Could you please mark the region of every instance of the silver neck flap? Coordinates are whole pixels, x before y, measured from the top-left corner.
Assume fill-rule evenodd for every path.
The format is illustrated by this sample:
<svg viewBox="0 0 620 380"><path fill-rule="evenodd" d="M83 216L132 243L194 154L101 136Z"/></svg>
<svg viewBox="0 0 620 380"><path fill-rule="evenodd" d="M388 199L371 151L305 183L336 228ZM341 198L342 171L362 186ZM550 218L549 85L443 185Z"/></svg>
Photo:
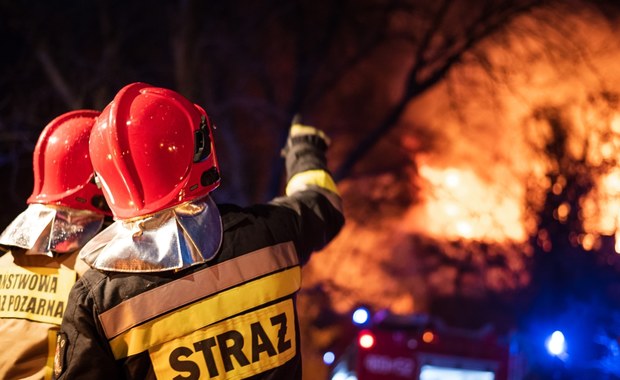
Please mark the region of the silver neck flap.
<svg viewBox="0 0 620 380"><path fill-rule="evenodd" d="M79 257L92 267L100 270L122 272L156 272L181 269L208 261L214 257L220 248L223 233L221 217L214 201L208 196L197 201L190 202L135 220L126 221L118 220L88 242L81 251Z"/></svg>
<svg viewBox="0 0 620 380"><path fill-rule="evenodd" d="M27 255L43 255L52 257L56 254L72 252L81 248L94 236L100 231L104 221L104 216L90 211L39 204L31 204L19 215L13 221L0 235L0 245L11 247L17 247L25 249Z"/></svg>

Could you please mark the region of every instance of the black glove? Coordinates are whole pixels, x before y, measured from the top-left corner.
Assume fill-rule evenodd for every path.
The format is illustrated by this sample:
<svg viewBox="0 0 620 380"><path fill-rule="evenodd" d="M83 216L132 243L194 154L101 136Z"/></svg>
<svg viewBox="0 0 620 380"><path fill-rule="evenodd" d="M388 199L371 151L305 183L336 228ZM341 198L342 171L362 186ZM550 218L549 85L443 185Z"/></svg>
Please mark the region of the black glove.
<svg viewBox="0 0 620 380"><path fill-rule="evenodd" d="M289 135L286 144L281 153L286 160L287 182L293 176L298 173L310 170L323 170L327 171L326 154L327 149L330 143L329 137L322 131L312 126L302 124L300 116L296 116L293 121L289 131Z"/></svg>

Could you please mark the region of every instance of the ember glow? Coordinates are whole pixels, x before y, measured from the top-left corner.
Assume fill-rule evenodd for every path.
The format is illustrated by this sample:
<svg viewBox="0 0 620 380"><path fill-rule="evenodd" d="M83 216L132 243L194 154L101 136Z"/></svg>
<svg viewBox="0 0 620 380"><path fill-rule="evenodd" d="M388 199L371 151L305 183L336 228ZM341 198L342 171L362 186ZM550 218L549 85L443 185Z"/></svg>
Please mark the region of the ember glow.
<svg viewBox="0 0 620 380"><path fill-rule="evenodd" d="M582 48L579 53L559 50L568 46L561 35L546 35L547 40L521 39L518 33L507 37L512 42L499 46L489 42L484 48L493 50L488 63L502 73L489 80L488 68L477 68L467 61L450 72L445 82L428 91L412 103L401 121L400 148L410 151L417 170L414 178L417 200L396 217L348 219L345 230L326 250L310 262L305 284L325 283L335 309L343 313L359 300L378 308L391 306L398 300L400 312L423 310L427 296L434 291L444 295L457 290L466 282L498 291L527 286L526 262L531 252L519 249L503 252L478 252L473 257L481 263L503 255L505 267L486 267L484 275L459 278L458 269L443 262L442 254L452 260L471 259L459 245L455 248L445 248L452 242L525 244L532 235L540 237L544 230L537 235L535 213L548 193L561 194L565 184L560 174L552 184L548 175L558 166L543 152L553 134L548 119L539 117L535 110L547 108L561 110L561 120L568 129L565 147L569 158L581 158L594 170L600 170L594 192L582 200L580 216L586 230L574 239L587 250L597 249L601 235L620 235L620 167L611 170L602 164L620 160L620 110L611 97L606 97L606 90L620 92L620 73L616 68L620 52L615 31L604 22L586 18L575 21L570 40ZM383 189L377 184L387 176L383 175L373 179L344 181L339 184L345 198L345 212L360 207L346 202L365 189ZM416 235L425 236L447 246L427 258L410 239ZM570 217L571 205L563 201L553 213L560 223ZM420 126L440 141L434 145L421 139L427 134L404 131L412 125ZM400 278L386 269L396 260ZM531 20L526 20L520 29L534 27ZM588 60L580 59L579 54L587 54Z"/></svg>
<svg viewBox="0 0 620 380"><path fill-rule="evenodd" d="M596 236L600 234L615 236L615 251L620 254L620 168L616 168L600 179L598 191L583 202L583 211L586 229L589 233L583 238L582 244L586 249L590 249L594 248L596 241Z"/></svg>
<svg viewBox="0 0 620 380"><path fill-rule="evenodd" d="M425 232L432 236L453 239L473 239L483 241L523 240L526 236L522 221L522 199L517 194L506 192L501 184L486 183L471 170L453 168L439 169L428 166L421 166L420 172L426 191L424 204L411 209L408 220L412 221L407 225L416 228L421 228L415 221L419 220L424 221Z"/></svg>

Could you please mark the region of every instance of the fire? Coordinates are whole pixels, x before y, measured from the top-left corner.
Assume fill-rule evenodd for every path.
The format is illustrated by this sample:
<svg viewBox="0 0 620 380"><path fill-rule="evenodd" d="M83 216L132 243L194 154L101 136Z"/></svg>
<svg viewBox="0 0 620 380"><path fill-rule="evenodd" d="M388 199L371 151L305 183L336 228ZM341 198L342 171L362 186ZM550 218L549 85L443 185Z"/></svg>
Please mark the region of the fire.
<svg viewBox="0 0 620 380"><path fill-rule="evenodd" d="M536 231L536 208L543 204L547 194L563 195L568 185L561 172L552 182L548 175L557 163L540 153L551 136L548 120L537 120L534 110L541 106L560 109L572 128L566 147L570 155L581 155L593 167L614 159L620 161L620 114L607 104L592 102L592 95L601 90L601 79L609 90L620 86L620 71L616 70L619 47L615 33L605 22L584 18L575 21L573 41L589 59L561 55L561 59L542 59L554 48L565 47L563 36L547 36L543 39L524 40L522 34L507 35L505 46L486 44L488 62L500 75L490 81L488 72L467 65L468 60L450 72L445 82L428 91L410 104L392 138L399 143L397 148L408 152L414 165L415 203L402 206L402 214L381 215L381 199L392 187L383 185L390 176L384 173L348 179L338 184L344 196L345 211L359 210L364 200L359 194L374 188L378 198L371 214L348 219L343 233L323 252L315 256L306 269L305 286L321 286L330 297L331 306L344 313L357 301L363 301L377 308L389 307L404 312L424 309L426 300L434 294L453 294L467 288L485 287L498 291L527 286L526 260L531 253L521 249L530 236L552 249L548 230ZM598 178L595 191L579 204L560 203L553 213L558 222L567 221L577 205L585 228L573 240L589 251L597 249L602 234L616 236L616 251L620 252L620 173L619 167ZM480 272L460 274L458 265L450 265L463 259L479 265ZM411 236L425 236L444 246L432 251ZM467 243L487 243L500 248L467 252ZM394 82L395 94L400 94L403 85ZM491 263L506 261L503 267Z"/></svg>
<svg viewBox="0 0 620 380"><path fill-rule="evenodd" d="M601 234L615 236L615 251L620 254L620 168L616 168L609 173L601 178L598 185L598 191L587 198L583 203L584 226L588 234L589 238L583 240L582 245L585 249L590 249L594 248L597 236Z"/></svg>
<svg viewBox="0 0 620 380"><path fill-rule="evenodd" d="M410 210L404 224L413 231L417 230L436 237L445 237L449 239L470 239L484 241L525 240L526 232L522 221L523 217L522 212L523 192L516 188L511 192L507 192L501 184L488 183L478 176L473 170L465 168L436 168L426 165L420 168L419 172L423 182L424 202Z"/></svg>

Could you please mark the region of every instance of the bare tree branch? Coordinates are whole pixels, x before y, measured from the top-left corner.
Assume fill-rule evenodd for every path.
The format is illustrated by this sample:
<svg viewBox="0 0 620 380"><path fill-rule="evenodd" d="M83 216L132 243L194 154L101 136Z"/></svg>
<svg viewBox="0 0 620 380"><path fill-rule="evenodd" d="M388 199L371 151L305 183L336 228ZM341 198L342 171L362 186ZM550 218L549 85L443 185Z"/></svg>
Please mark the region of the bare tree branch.
<svg viewBox="0 0 620 380"><path fill-rule="evenodd" d="M81 107L81 102L74 94L66 80L61 73L59 69L46 49L40 46L36 50L36 56L41 64L51 83L65 103L69 109L76 109Z"/></svg>

